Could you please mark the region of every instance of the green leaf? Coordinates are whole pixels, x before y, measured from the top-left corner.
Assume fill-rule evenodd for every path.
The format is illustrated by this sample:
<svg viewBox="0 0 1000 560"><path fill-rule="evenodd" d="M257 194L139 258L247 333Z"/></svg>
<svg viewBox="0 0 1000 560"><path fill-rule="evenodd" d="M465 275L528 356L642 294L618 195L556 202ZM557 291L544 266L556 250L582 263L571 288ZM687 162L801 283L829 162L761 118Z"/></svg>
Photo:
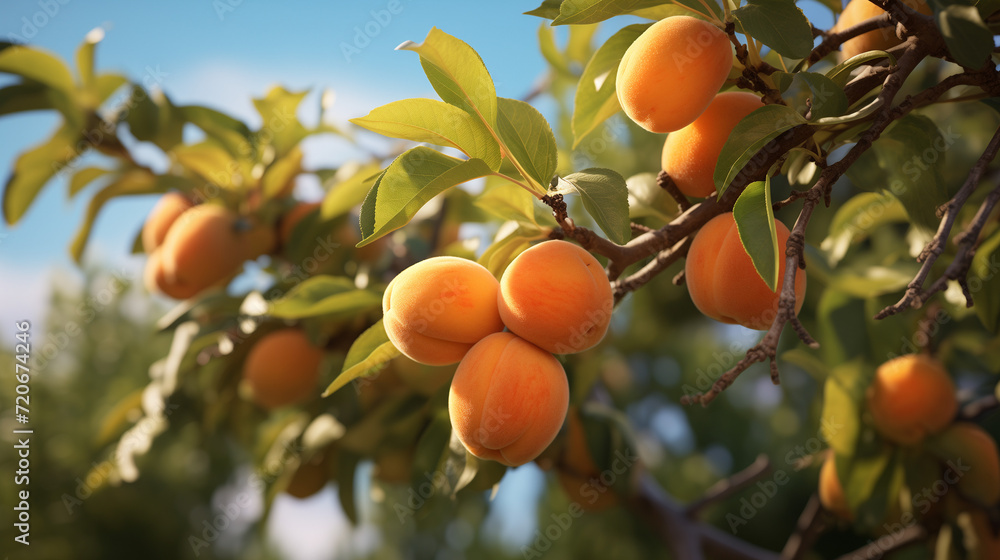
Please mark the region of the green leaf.
<svg viewBox="0 0 1000 560"><path fill-rule="evenodd" d="M185 180L169 175L162 176L154 175L146 170L135 169L124 172L113 181L96 193L89 202L83 223L78 230L70 246L70 253L75 262L79 264L90 235L94 223L100 211L107 202L113 198L120 196L153 194L166 192Z"/></svg>
<svg viewBox="0 0 1000 560"><path fill-rule="evenodd" d="M538 33L539 47L540 52L552 68L558 72L570 76L574 76L568 64L566 55L557 47L555 40L554 32L551 26L543 22L539 27Z"/></svg>
<svg viewBox="0 0 1000 560"><path fill-rule="evenodd" d="M8 225L13 225L23 216L43 186L55 175L65 169L66 164L77 156L76 145L78 138L76 131L64 126L45 142L21 153L14 164L14 168L5 185L3 196L3 214ZM0 51L1 55L11 49Z"/></svg>
<svg viewBox="0 0 1000 560"><path fill-rule="evenodd" d="M167 97L160 92L151 93L137 84L133 84L130 101L131 105L126 118L131 133L140 141L152 142L164 151L169 151L182 142L184 122L180 114Z"/></svg>
<svg viewBox="0 0 1000 560"><path fill-rule="evenodd" d="M430 148L420 146L407 151L396 158L376 181L362 205L360 223L363 237L359 247L372 242L387 233L403 226L433 197L456 185L493 173L488 165L480 159L461 160L444 155Z"/></svg>
<svg viewBox="0 0 1000 560"><path fill-rule="evenodd" d="M629 195L629 212L630 218L637 218L652 217L665 223L670 221L678 214L678 204L658 183L656 177L653 173L641 173L628 178L626 182Z"/></svg>
<svg viewBox="0 0 1000 560"><path fill-rule="evenodd" d="M352 172L348 175L343 174L347 166L341 168L331 179L332 185L328 185L324 180L324 185L328 190L321 207L321 215L324 220L328 220L349 212L364 201L366 195L374 183L376 175L380 170L380 166L375 163L362 165L358 164L347 168Z"/></svg>
<svg viewBox="0 0 1000 560"><path fill-rule="evenodd" d="M390 342L384 328L383 322L381 319L365 331L353 342L347 354L341 372L322 394L323 397L329 396L355 379L380 372L388 362L401 354Z"/></svg>
<svg viewBox="0 0 1000 560"><path fill-rule="evenodd" d="M436 28L432 28L422 44L416 44L411 41L403 43L397 49L414 51L420 56L422 66L432 86L443 101L461 108L483 120L488 127L492 129L496 127L497 101L494 84L485 65L479 55L466 43Z"/></svg>
<svg viewBox="0 0 1000 560"><path fill-rule="evenodd" d="M526 15L531 15L548 19L555 19L559 14L559 7L563 0L544 0L538 8L524 13Z"/></svg>
<svg viewBox="0 0 1000 560"><path fill-rule="evenodd" d="M934 231L938 226L937 208L952 196L951 186L942 180L942 170L947 163L949 149L961 137L951 131L946 135L941 132L933 121L925 116L910 114L898 120L888 127L873 144L847 171L848 178L861 190L888 190L898 198L906 209L912 223L929 231Z"/></svg>
<svg viewBox="0 0 1000 560"><path fill-rule="evenodd" d="M867 238L871 231L886 223L898 222L907 220L906 210L897 198L887 193L861 193L842 203L835 214L829 228L828 234L820 246L827 254L828 262L834 267L846 254L851 245Z"/></svg>
<svg viewBox="0 0 1000 560"><path fill-rule="evenodd" d="M418 98L397 101L372 110L367 116L349 120L354 124L386 136L458 149L469 157L483 159L494 171L500 167L501 155L499 144L483 121L454 105L435 100Z"/></svg>
<svg viewBox="0 0 1000 560"><path fill-rule="evenodd" d="M626 50L651 24L634 24L622 28L609 38L594 54L584 69L578 83L575 95L572 122L574 148L592 131L601 123L621 109L615 89L617 69Z"/></svg>
<svg viewBox="0 0 1000 560"><path fill-rule="evenodd" d="M776 291L779 278L779 250L770 192L770 187L769 180L751 183L741 194L734 205L733 212L741 242L745 250L752 260L756 271L772 292Z"/></svg>
<svg viewBox="0 0 1000 560"><path fill-rule="evenodd" d="M663 0L564 0L560 6L558 15L551 25L581 24L588 24L601 22L615 16L627 14L639 10L669 3ZM705 9L698 4L700 11Z"/></svg>
<svg viewBox="0 0 1000 560"><path fill-rule="evenodd" d="M789 58L805 58L811 52L813 44L812 29L810 23L800 8L796 6L794 0L748 0L747 4L731 13L747 34L759 40L777 52Z"/></svg>
<svg viewBox="0 0 1000 560"><path fill-rule="evenodd" d="M90 31L78 48L76 52L76 63L81 85L85 88L89 89L93 87L95 77L94 70L94 64L96 45L103 39L105 34L103 29L98 27Z"/></svg>
<svg viewBox="0 0 1000 560"><path fill-rule="evenodd" d="M41 83L68 95L75 90L75 83L69 68L57 57L47 52L31 47L16 45L0 51L0 72L18 75L33 81Z"/></svg>
<svg viewBox="0 0 1000 560"><path fill-rule="evenodd" d="M177 163L211 183L227 189L233 189L236 185L234 181L235 160L230 152L213 143L203 142L202 143L176 146L171 153Z"/></svg>
<svg viewBox="0 0 1000 560"><path fill-rule="evenodd" d="M930 2L935 12L937 24L944 38L949 51L958 63L971 69L980 69L990 56L994 46L993 33L987 28L975 6L954 4L943 7L940 2Z"/></svg>
<svg viewBox="0 0 1000 560"><path fill-rule="evenodd" d="M821 348L824 362L830 365L838 365L859 356L868 355L870 345L866 330L858 327L865 324L868 316L863 301L847 293L834 289L825 289L821 295L817 311L819 330L819 339L823 341Z"/></svg>
<svg viewBox="0 0 1000 560"><path fill-rule="evenodd" d="M98 103L102 103L120 88L130 82L125 76L113 73L103 73L96 76L93 87Z"/></svg>
<svg viewBox="0 0 1000 560"><path fill-rule="evenodd" d="M114 170L97 167L88 167L78 170L69 181L69 191L68 195L71 199L89 184L100 177L112 172Z"/></svg>
<svg viewBox="0 0 1000 560"><path fill-rule="evenodd" d="M368 290L357 288L352 280L344 277L322 276L310 277L294 287L281 298L271 302L268 314L277 318L294 319L324 315L354 316L373 310L381 305L381 294Z"/></svg>
<svg viewBox="0 0 1000 560"><path fill-rule="evenodd" d="M839 88L843 88L853 77L851 72L853 69L879 59L888 58L893 67L896 63L896 58L888 52L875 50L859 54L831 68L826 74Z"/></svg>
<svg viewBox="0 0 1000 560"><path fill-rule="evenodd" d="M359 522L355 492L355 478L357 467L361 460L361 456L348 450L340 449L337 454L337 492L340 506L347 518L355 525Z"/></svg>
<svg viewBox="0 0 1000 560"><path fill-rule="evenodd" d="M843 485L849 508L854 514L856 524L867 529L880 528L885 519L890 493L896 479L903 476L902 466L897 460L898 453L891 449L884 449L872 455L856 456L850 462L850 468Z"/></svg>
<svg viewBox="0 0 1000 560"><path fill-rule="evenodd" d="M806 120L791 108L781 105L767 105L755 110L736 125L723 146L713 177L720 198L740 173L755 174L761 171L753 165L747 166L748 162L769 142L783 133L801 124L806 124ZM744 166L748 167L745 171Z"/></svg>
<svg viewBox="0 0 1000 560"><path fill-rule="evenodd" d="M533 107L526 102L499 97L498 102L497 129L501 140L512 158L517 161L528 175L538 183L540 195L544 192L555 172L558 160L558 155L555 137L545 118Z"/></svg>
<svg viewBox="0 0 1000 560"><path fill-rule="evenodd" d="M585 208L609 239L620 245L626 244L631 237L631 223L629 218L628 191L624 178L612 169L590 168L561 178L561 180L570 183L575 191L580 194Z"/></svg>
<svg viewBox="0 0 1000 560"><path fill-rule="evenodd" d="M56 108L55 104L46 94L48 87L43 84L28 82L30 83L15 84L0 88L0 116L13 113Z"/></svg>
<svg viewBox="0 0 1000 560"><path fill-rule="evenodd" d="M993 333L997 333L1000 326L1000 272L1000 231L983 242L976 250L970 269L968 277L970 290L973 294L975 311L983 325Z"/></svg>
<svg viewBox="0 0 1000 560"><path fill-rule="evenodd" d="M253 150L249 139L254 135L245 123L216 110L201 106L190 105L177 108L184 121L191 123L201 129L210 137L221 143L229 153L235 157L245 156Z"/></svg>
<svg viewBox="0 0 1000 560"><path fill-rule="evenodd" d="M266 199L270 199L287 192L286 189L291 183L303 170L301 165L303 154L299 146L295 146L283 156L276 158L267 168L261 178L261 187Z"/></svg>
<svg viewBox="0 0 1000 560"><path fill-rule="evenodd" d="M840 116L847 112L849 106L847 98L842 88L824 75L810 72L801 72L794 74L795 80L803 82L810 93L809 98L811 108L810 119L814 121L821 118Z"/></svg>
<svg viewBox="0 0 1000 560"><path fill-rule="evenodd" d="M871 374L860 359L836 366L832 369L824 387L823 406L821 428L823 438L838 455L850 456L854 454L861 431L861 416L865 393Z"/></svg>
<svg viewBox="0 0 1000 560"><path fill-rule="evenodd" d="M261 117L262 124L259 136L272 139L270 143L275 149L276 157L280 157L288 153L304 138L309 134L297 117L297 109L304 97L308 94L308 90L297 92L291 92L280 86L273 86L263 98L253 99L254 105Z"/></svg>
<svg viewBox="0 0 1000 560"><path fill-rule="evenodd" d="M479 258L477 262L489 270L496 278L500 278L507 267L519 254L530 247L531 241L541 239L546 237L538 227L508 222L508 224L514 224L514 227L502 227L494 240Z"/></svg>
<svg viewBox="0 0 1000 560"><path fill-rule="evenodd" d="M492 176L487 178L485 187L481 194L475 197L474 205L492 215L506 221L513 221L524 224L537 226L539 221L536 214L535 207L536 198L527 191L508 181L497 177ZM550 225L555 225L554 218Z"/></svg>

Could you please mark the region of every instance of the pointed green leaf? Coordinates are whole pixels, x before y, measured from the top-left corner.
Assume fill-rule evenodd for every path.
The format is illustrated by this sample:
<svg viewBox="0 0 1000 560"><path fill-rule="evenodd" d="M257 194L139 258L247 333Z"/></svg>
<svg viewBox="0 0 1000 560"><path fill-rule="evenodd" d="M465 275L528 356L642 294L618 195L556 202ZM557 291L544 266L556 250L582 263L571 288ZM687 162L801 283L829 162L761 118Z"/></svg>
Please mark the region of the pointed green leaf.
<svg viewBox="0 0 1000 560"><path fill-rule="evenodd" d="M455 106L441 101L417 98L397 101L372 110L367 116L349 120L354 124L386 136L458 149L469 157L482 159L494 170L499 168L501 157L499 145L482 120Z"/></svg>
<svg viewBox="0 0 1000 560"><path fill-rule="evenodd" d="M215 144L207 142L202 143L176 146L170 153L178 163L206 181L224 188L231 189L235 187L233 172L235 168L235 160L227 150Z"/></svg>
<svg viewBox="0 0 1000 560"><path fill-rule="evenodd" d="M747 186L735 203L733 213L742 245L751 259L758 274L772 291L776 291L778 283L779 265L779 251L774 217L771 200L769 181L757 181Z"/></svg>
<svg viewBox="0 0 1000 560"><path fill-rule="evenodd" d="M89 184L100 177L112 172L114 170L97 167L88 167L78 170L69 181L69 191L68 195L71 199Z"/></svg>
<svg viewBox="0 0 1000 560"><path fill-rule="evenodd" d="M537 199L524 189L498 177L492 176L487 178L486 185L482 193L476 197L474 204L486 212L503 220L508 220L531 225L538 225L535 207ZM554 219L550 224L555 225Z"/></svg>
<svg viewBox="0 0 1000 560"><path fill-rule="evenodd" d="M800 72L794 74L794 78L804 83L808 91L811 110L810 117L813 121L821 118L841 116L848 111L848 101L844 91L831 80L823 75L810 72Z"/></svg>
<svg viewBox="0 0 1000 560"><path fill-rule="evenodd" d="M324 185L328 190L321 207L321 215L324 220L328 220L349 212L355 207L362 203L374 183L376 175L380 170L380 166L374 163L354 166L351 175L343 175L345 169L343 166L330 180L338 181L329 186L325 180ZM347 178L339 180L342 175Z"/></svg>
<svg viewBox="0 0 1000 560"><path fill-rule="evenodd" d="M210 137L220 142L230 154L236 157L244 156L252 151L250 140L253 134L245 123L221 112L202 106L191 105L177 108L184 121L191 123L201 129Z"/></svg>
<svg viewBox="0 0 1000 560"><path fill-rule="evenodd" d="M630 177L626 180L629 196L629 210L630 218L636 218L653 217L665 223L670 221L677 215L679 208L677 203L664 189L660 187L653 173L642 173Z"/></svg>
<svg viewBox="0 0 1000 560"><path fill-rule="evenodd" d="M553 20L552 25L599 23L615 16L621 15L663 4L670 3L664 0L564 0L559 7L559 15Z"/></svg>
<svg viewBox="0 0 1000 560"><path fill-rule="evenodd" d="M866 239L871 232L882 224L907 221L907 214L905 208L894 196L888 193L859 193L842 204L836 212L830 225L828 234L820 246L827 253L830 264L834 266L844 257L852 244Z"/></svg>
<svg viewBox="0 0 1000 560"><path fill-rule="evenodd" d="M268 313L273 316L288 319L293 319L323 315L353 316L370 311L381 305L381 294L368 290L357 288L352 280L344 277L316 276L307 279L294 287L280 299L272 301Z"/></svg>
<svg viewBox="0 0 1000 560"><path fill-rule="evenodd" d="M548 19L555 19L559 14L559 7L563 0L544 0L538 8L524 13L526 15L531 15Z"/></svg>
<svg viewBox="0 0 1000 560"><path fill-rule="evenodd" d="M560 50L556 44L554 32L551 26L544 22L539 27L538 33L539 47L540 52L552 68L558 72L570 76L574 76L568 64L566 55Z"/></svg>
<svg viewBox="0 0 1000 560"><path fill-rule="evenodd" d="M128 83L128 79L123 75L112 73L103 73L96 76L93 87L98 103L102 103L106 100L121 87Z"/></svg>
<svg viewBox="0 0 1000 560"><path fill-rule="evenodd" d="M0 72L18 75L31 80L47 85L68 95L75 90L75 83L69 68L56 56L45 51L30 47L15 45L0 51Z"/></svg>
<svg viewBox="0 0 1000 560"><path fill-rule="evenodd" d="M359 247L372 242L387 233L403 226L433 197L452 187L473 179L488 175L493 172L486 163L478 159L462 160L445 155L430 148L421 146L409 150L395 159L375 183L362 205L361 218L362 240Z"/></svg>
<svg viewBox="0 0 1000 560"><path fill-rule="evenodd" d="M94 83L94 64L96 45L103 39L105 34L103 29L98 27L90 31L76 51L76 63L81 85L88 89L92 87Z"/></svg>
<svg viewBox="0 0 1000 560"><path fill-rule="evenodd" d="M823 438L838 455L850 456L854 453L861 430L861 416L863 405L864 394L872 374L859 358L851 362L839 365L832 369L824 387L824 397L821 426Z"/></svg>
<svg viewBox="0 0 1000 560"><path fill-rule="evenodd" d="M182 178L167 175L163 176L154 175L148 171L136 169L125 172L95 194L93 198L89 201L83 224L79 228L70 246L70 253L75 262L80 263L94 223L100 211L107 202L113 198L120 196L163 193L184 183Z"/></svg>
<svg viewBox="0 0 1000 560"><path fill-rule="evenodd" d="M713 178L720 198L757 152L769 142L791 128L807 122L803 117L789 107L781 105L765 105L741 120L729 135L717 162ZM763 171L758 169L747 169L747 173Z"/></svg>
<svg viewBox="0 0 1000 560"><path fill-rule="evenodd" d="M596 51L584 69L576 89L572 122L574 148L592 131L602 122L620 110L620 106L615 88L617 70L623 55L630 45L648 28L650 24L633 24L620 29Z"/></svg>
<svg viewBox="0 0 1000 560"><path fill-rule="evenodd" d="M14 164L14 168L5 185L3 196L3 211L6 222L11 225L19 221L41 189L52 177L64 169L66 165L77 156L76 145L78 138L76 132L64 126L45 142L21 153ZM5 49L1 54L12 49Z"/></svg>
<svg viewBox="0 0 1000 560"><path fill-rule="evenodd" d="M749 0L746 4L731 13L746 33L788 58L806 58L811 51L813 44L812 27L802 10L796 6L794 0Z"/></svg>
<svg viewBox="0 0 1000 560"><path fill-rule="evenodd" d="M333 382L327 387L321 396L325 397L335 392L357 378L366 376L381 371L388 362L401 354L390 342L384 328L383 322L381 319L365 331L353 342L347 354L341 372Z"/></svg>
<svg viewBox="0 0 1000 560"><path fill-rule="evenodd" d="M295 146L283 156L279 157L268 166L261 178L262 190L266 199L270 199L286 192L286 188L303 170L301 165L303 154L299 146Z"/></svg>
<svg viewBox="0 0 1000 560"><path fill-rule="evenodd" d="M431 84L443 101L459 107L480 118L492 129L496 126L497 102L494 84L482 59L468 44L436 28L432 28L422 45L409 41L400 45L397 49L414 51L420 56L422 66Z"/></svg>
<svg viewBox="0 0 1000 560"><path fill-rule="evenodd" d="M506 225L499 230L495 239L477 261L491 272L495 277L500 278L506 268L513 260L519 254L530 247L531 241L544 238L545 234L538 227L509 221L508 224L515 224L512 229Z"/></svg>
<svg viewBox="0 0 1000 560"><path fill-rule="evenodd" d="M558 154L554 135L545 118L531 105L519 100L498 98L497 128L501 139L511 157L516 160L528 175L537 182L539 193L543 193L554 173L558 162Z"/></svg>
<svg viewBox="0 0 1000 560"><path fill-rule="evenodd" d="M626 244L631 237L631 223L629 218L628 191L624 178L613 170L596 168L590 168L567 176L561 179L571 184L576 192L580 194L585 208L609 239L620 245Z"/></svg>

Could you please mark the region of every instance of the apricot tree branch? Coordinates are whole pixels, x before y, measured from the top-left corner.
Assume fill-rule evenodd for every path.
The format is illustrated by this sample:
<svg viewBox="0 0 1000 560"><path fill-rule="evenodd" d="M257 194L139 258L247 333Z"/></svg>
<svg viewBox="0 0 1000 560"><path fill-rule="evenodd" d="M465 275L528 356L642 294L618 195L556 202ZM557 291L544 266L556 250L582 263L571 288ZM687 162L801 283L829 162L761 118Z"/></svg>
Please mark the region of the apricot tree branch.
<svg viewBox="0 0 1000 560"><path fill-rule="evenodd" d="M927 538L927 531L921 525L912 525L900 531L889 534L890 543L886 544L882 538L871 542L867 545L842 556L837 560L854 560L860 558L880 558L895 550Z"/></svg>
<svg viewBox="0 0 1000 560"><path fill-rule="evenodd" d="M666 172L661 170L657 176L657 184L664 190L677 202L679 207L682 212L690 208L692 205L685 195L682 193L673 180Z"/></svg>
<svg viewBox="0 0 1000 560"><path fill-rule="evenodd" d="M708 489L703 497L687 506L686 512L689 517L695 517L706 507L712 504L720 502L732 496L771 472L772 466L769 458L765 455L760 455L749 466L726 479L721 480Z"/></svg>
<svg viewBox="0 0 1000 560"><path fill-rule="evenodd" d="M804 61L807 68L839 48L842 44L848 40L868 32L889 27L895 25L890 19L888 14L884 13L872 18L862 21L841 31L824 33L822 42L817 45Z"/></svg>
<svg viewBox="0 0 1000 560"><path fill-rule="evenodd" d="M800 560L805 552L809 550L812 544L824 528L823 508L817 495L813 494L801 513L796 525L795 530L789 537L781 553L781 560Z"/></svg>
<svg viewBox="0 0 1000 560"><path fill-rule="evenodd" d="M898 313L908 308L918 308L932 295L946 288L948 280L957 280L963 289L968 306L972 306L972 297L966 281L966 277L974 252L974 247L982 228L1000 197L1000 187L994 189L983 202L976 216L968 229L956 237L960 247L959 252L943 274L926 291L923 286L933 266L944 250L955 222L961 209L978 186L987 166L995 157L1000 149L1000 128L998 128L981 156L971 170L962 186L952 199L944 206L944 213L935 234L921 252L917 259L922 265L915 277L908 285L904 294L898 302L883 309L876 315L876 319L882 319Z"/></svg>

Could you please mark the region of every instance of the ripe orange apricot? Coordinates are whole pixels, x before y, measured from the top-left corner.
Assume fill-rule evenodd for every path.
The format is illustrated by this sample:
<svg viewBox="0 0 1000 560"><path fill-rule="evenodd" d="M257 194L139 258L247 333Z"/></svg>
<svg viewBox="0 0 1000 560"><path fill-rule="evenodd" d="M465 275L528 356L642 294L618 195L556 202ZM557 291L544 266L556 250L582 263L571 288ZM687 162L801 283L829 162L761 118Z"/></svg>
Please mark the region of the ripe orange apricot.
<svg viewBox="0 0 1000 560"><path fill-rule="evenodd" d="M508 466L518 466L534 460L555 438L566 416L569 399L568 381L561 365L551 354L509 332L499 332L487 336L472 347L460 363L451 384L449 396L449 411L453 430L468 451L480 458L494 460Z"/></svg>
<svg viewBox="0 0 1000 560"><path fill-rule="evenodd" d="M716 191L713 176L717 161L725 143L737 123L763 104L758 96L748 92L726 92L716 95L709 106L694 122L668 135L663 147L661 167L671 178L681 192L688 196L704 198Z"/></svg>
<svg viewBox="0 0 1000 560"><path fill-rule="evenodd" d="M164 277L167 282L181 286L185 292L190 291L199 292L209 287L226 281L237 273L242 262L272 250L274 243L274 233L268 228L250 224L228 209L216 205L204 204L192 208L182 214L170 229L160 249Z"/></svg>
<svg viewBox="0 0 1000 560"><path fill-rule="evenodd" d="M613 296L610 284L600 263L587 250L566 241L554 240L534 245L517 256L506 269L501 277L498 301L500 316L510 331L547 351L557 354L577 353L593 347L603 339L609 326L613 308Z"/></svg>
<svg viewBox="0 0 1000 560"><path fill-rule="evenodd" d="M725 323L739 324L752 329L763 330L769 328L776 314L785 271L785 246L790 233L781 221L775 221L780 252L779 265L779 279L776 291L771 291L755 269L752 260L743 247L734 218L732 213L724 213L708 221L696 235L690 247L685 264L685 282L693 302L704 315ZM806 287L805 271L798 270L795 278L796 314L801 307Z"/></svg>
<svg viewBox="0 0 1000 560"><path fill-rule="evenodd" d="M985 431L977 425L967 422L956 422L943 431L937 439L936 443L942 454L941 458L954 475L958 475L957 488L966 497L987 506L994 506L1000 499L1000 452L994 439ZM969 467L967 471L963 470L963 466Z"/></svg>
<svg viewBox="0 0 1000 560"><path fill-rule="evenodd" d="M181 284L168 278L163 267L161 250L157 249L152 252L148 257L144 270L144 284L147 290L152 293L159 292L174 299L182 300L194 297L200 290L193 286L189 285Z"/></svg>
<svg viewBox="0 0 1000 560"><path fill-rule="evenodd" d="M820 500L824 508L841 518L847 520L851 520L853 516L851 512L840 480L836 469L835 460L835 456L831 453L827 458L820 470L818 491Z"/></svg>
<svg viewBox="0 0 1000 560"><path fill-rule="evenodd" d="M845 60L862 53L873 50L886 50L900 44L900 39L896 36L894 26L871 31L849 39L842 44L841 51ZM850 0L830 32L839 32L871 18L884 14L883 10L868 0ZM931 11L927 4L921 0L904 0L903 4L925 15L931 15Z"/></svg>
<svg viewBox="0 0 1000 560"><path fill-rule="evenodd" d="M149 255L161 245L169 230L179 216L192 207L194 203L185 195L177 192L169 192L163 195L151 211L143 226L141 235L144 251Z"/></svg>
<svg viewBox="0 0 1000 560"><path fill-rule="evenodd" d="M586 432L577 409L571 408L567 416L567 428L565 444L557 466L557 479L570 500L577 503L583 510L593 512L604 510L617 504L617 495L601 481L599 469L593 460L586 439Z"/></svg>
<svg viewBox="0 0 1000 560"><path fill-rule="evenodd" d="M394 278L386 289L383 299L384 325L389 339L398 350L416 362L429 365L445 365L458 362L473 345L489 334L504 330L497 307L498 282L486 268L473 261L456 257L432 257L409 267Z"/></svg>
<svg viewBox="0 0 1000 560"><path fill-rule="evenodd" d="M877 368L875 376L867 391L867 407L872 417L876 429L887 439L903 445L914 445L920 442L927 436L941 431L951 422L957 411L957 402L955 396L955 387L950 376L941 363L929 356L912 354L897 357L884 363Z"/></svg>
<svg viewBox="0 0 1000 560"><path fill-rule="evenodd" d="M322 350L314 346L299 328L286 328L264 335L250 350L243 365L242 374L251 391L253 400L262 407L269 410L303 401L318 391L319 369L323 356Z"/></svg>
<svg viewBox="0 0 1000 560"><path fill-rule="evenodd" d="M317 202L308 203L300 202L291 208L279 221L278 235L278 239L281 245L287 244L296 225L307 215L314 210L319 207L321 203Z"/></svg>
<svg viewBox="0 0 1000 560"><path fill-rule="evenodd" d="M704 111L729 75L732 65L733 55L727 35L717 27L707 22L688 16L672 16L655 23L642 33L625 52L617 71L616 86L618 99L626 115L648 131L659 133L675 131L691 123Z"/></svg>

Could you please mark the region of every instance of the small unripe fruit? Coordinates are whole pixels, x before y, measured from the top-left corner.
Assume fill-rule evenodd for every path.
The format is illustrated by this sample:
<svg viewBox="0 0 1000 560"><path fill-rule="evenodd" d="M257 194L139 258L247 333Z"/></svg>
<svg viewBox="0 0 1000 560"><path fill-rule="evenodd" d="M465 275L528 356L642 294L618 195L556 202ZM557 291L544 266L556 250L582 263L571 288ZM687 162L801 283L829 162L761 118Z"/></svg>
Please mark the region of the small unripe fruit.
<svg viewBox="0 0 1000 560"><path fill-rule="evenodd" d="M568 382L561 364L549 353L509 332L502 332L489 335L473 346L462 360L452 381L449 396L449 412L454 432L469 452L481 458L493 460L509 466L518 466L534 460L555 438L565 418L569 400Z"/></svg>
<svg viewBox="0 0 1000 560"><path fill-rule="evenodd" d="M779 253L778 257L779 273L776 290L772 291L756 271L752 260L743 247L733 213L723 213L704 224L695 237L690 247L685 264L685 282L694 305L705 315L721 322L741 325L750 329L764 330L770 327L776 315L784 279L785 265L785 249L790 232L782 222L775 220ZM802 305L806 287L805 270L798 270L795 278L796 314Z"/></svg>
<svg viewBox="0 0 1000 560"><path fill-rule="evenodd" d="M318 392L319 369L323 356L322 350L314 346L299 328L287 328L264 335L249 352L243 365L242 375L250 389L253 401L268 410L302 402Z"/></svg>
<svg viewBox="0 0 1000 560"><path fill-rule="evenodd" d="M713 178L717 162L726 141L738 122L763 105L759 96L745 92L725 92L717 95L708 107L695 121L681 129L668 135L664 144L662 155L662 168L671 178L680 191L687 196L703 198L711 195L716 190Z"/></svg>
<svg viewBox="0 0 1000 560"><path fill-rule="evenodd" d="M565 241L557 240L543 242L524 251L513 260L501 277L498 303L500 316L510 331L547 351L557 354L567 354L581 352L598 344L607 332L613 310L613 296L610 284L601 265L590 253L578 246Z"/></svg>
<svg viewBox="0 0 1000 560"><path fill-rule="evenodd" d="M704 111L729 75L733 57L728 36L713 24L688 16L672 16L655 23L642 33L625 52L617 71L616 86L618 99L626 115L648 131L659 133L675 131L691 123Z"/></svg>
<svg viewBox="0 0 1000 560"><path fill-rule="evenodd" d="M819 486L818 490L820 501L824 508L841 518L847 520L852 520L852 515L842 485L837 473L834 454L829 454L820 470L819 481Z"/></svg>
<svg viewBox="0 0 1000 560"><path fill-rule="evenodd" d="M454 257L434 257L412 265L397 276L386 289L383 299L384 325L389 339L397 349L412 360L429 365L445 365L458 362L473 345L490 334L504 329L497 307L498 282L486 268L470 260Z"/></svg>
<svg viewBox="0 0 1000 560"><path fill-rule="evenodd" d="M867 405L877 430L887 439L903 445L914 445L919 443L928 435L940 432L951 422L957 411L955 388L950 376L941 363L929 356L910 354L892 359L879 366L867 393Z"/></svg>

